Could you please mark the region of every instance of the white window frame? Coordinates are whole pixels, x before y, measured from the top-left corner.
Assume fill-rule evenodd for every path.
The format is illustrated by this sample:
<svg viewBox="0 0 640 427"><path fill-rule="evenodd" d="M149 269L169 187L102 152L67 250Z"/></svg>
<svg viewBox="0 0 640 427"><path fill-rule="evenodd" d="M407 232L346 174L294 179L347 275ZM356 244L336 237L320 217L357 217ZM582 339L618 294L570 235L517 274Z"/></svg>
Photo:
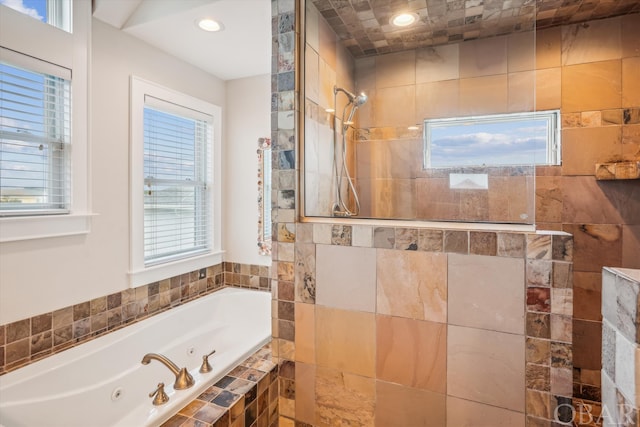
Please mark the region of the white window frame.
<svg viewBox="0 0 640 427"><path fill-rule="evenodd" d="M221 107L162 86L135 76L131 76L131 100L130 171L130 245L131 255L129 276L131 286L135 287L196 270L222 262L223 252L221 246L221 140L222 134ZM145 99L147 95L154 98L205 113L213 117L213 138L211 158L211 184L207 188L211 199L210 250L206 253L159 264L145 265L144 254L144 195L142 190L144 186L144 115Z"/></svg>
<svg viewBox="0 0 640 427"><path fill-rule="evenodd" d="M438 127L442 127L456 125L462 126L480 123L506 123L518 121L524 119L546 119L548 123L548 131L546 137L546 157L545 162L539 162L534 165L561 165L560 110L546 111L517 113L495 114L488 115L424 120L424 149L423 170L432 169L458 167L456 166L433 166L431 160L431 129ZM484 166L482 165L457 165L461 167L474 166ZM489 164L485 166L510 166L502 164L493 165Z"/></svg>
<svg viewBox="0 0 640 427"><path fill-rule="evenodd" d="M71 33L30 17L0 4L0 46L11 51L65 68L72 70L71 91L72 95L71 114L72 127L71 171L71 205L68 214L58 215L40 215L0 218L0 242L7 242L83 234L89 233L91 226L91 204L89 179L90 175L89 146L89 72L91 37L91 2L84 0L73 0L73 28Z"/></svg>

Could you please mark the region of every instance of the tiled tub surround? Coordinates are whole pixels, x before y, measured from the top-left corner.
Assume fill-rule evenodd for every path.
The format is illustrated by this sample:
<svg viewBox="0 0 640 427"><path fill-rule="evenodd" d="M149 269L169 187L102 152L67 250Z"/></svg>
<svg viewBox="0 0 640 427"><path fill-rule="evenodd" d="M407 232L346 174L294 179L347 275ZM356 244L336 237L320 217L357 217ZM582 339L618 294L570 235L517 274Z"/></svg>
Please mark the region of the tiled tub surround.
<svg viewBox="0 0 640 427"><path fill-rule="evenodd" d="M277 296L274 346L280 358L295 363L295 378L282 380L289 392L280 396L280 414L307 425L320 426L347 424L354 426L461 426L481 415L486 426L551 426L556 406L572 403L572 237L563 233L539 234L299 223L293 229L281 224L276 245L287 245L295 236L295 261L279 261L273 294Z"/></svg>
<svg viewBox="0 0 640 427"><path fill-rule="evenodd" d="M224 263L150 284L112 294L47 313L0 326L0 374L8 372L128 325L213 292L226 286L241 287L269 291L271 287L269 267L228 262Z"/></svg>
<svg viewBox="0 0 640 427"><path fill-rule="evenodd" d="M240 364L219 381L210 387L171 418L164 423L161 427L276 427L278 423L278 367L272 360L271 345L268 344Z"/></svg>
<svg viewBox="0 0 640 427"><path fill-rule="evenodd" d="M617 268L604 268L602 275L602 302L603 328L602 351L602 419L604 427L640 427L640 270Z"/></svg>

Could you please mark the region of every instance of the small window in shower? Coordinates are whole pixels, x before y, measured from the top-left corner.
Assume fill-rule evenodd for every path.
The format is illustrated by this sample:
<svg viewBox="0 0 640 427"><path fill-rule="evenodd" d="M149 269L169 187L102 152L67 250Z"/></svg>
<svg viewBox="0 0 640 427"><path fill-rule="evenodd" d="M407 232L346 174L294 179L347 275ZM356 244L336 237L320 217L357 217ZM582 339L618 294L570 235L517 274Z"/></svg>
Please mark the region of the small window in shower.
<svg viewBox="0 0 640 427"><path fill-rule="evenodd" d="M544 165L559 165L561 161L559 110L541 112L505 114L424 120L424 169L441 168L487 166Z"/></svg>

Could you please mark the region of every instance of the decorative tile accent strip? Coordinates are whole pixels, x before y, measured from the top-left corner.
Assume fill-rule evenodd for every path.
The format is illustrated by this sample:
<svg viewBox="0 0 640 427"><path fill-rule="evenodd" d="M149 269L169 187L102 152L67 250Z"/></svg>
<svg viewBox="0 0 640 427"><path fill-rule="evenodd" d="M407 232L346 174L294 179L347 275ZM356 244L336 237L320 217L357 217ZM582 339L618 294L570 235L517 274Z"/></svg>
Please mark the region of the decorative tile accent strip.
<svg viewBox="0 0 640 427"><path fill-rule="evenodd" d="M207 389L200 395L163 424L162 427L213 427L278 426L278 367L272 360L271 344L267 344L236 367L224 377Z"/></svg>
<svg viewBox="0 0 640 427"><path fill-rule="evenodd" d="M206 295L227 286L247 288L268 291L272 290L269 267L225 262L220 264L138 287L111 294L5 325L0 325L0 375L19 368L56 353L60 352L149 317Z"/></svg>

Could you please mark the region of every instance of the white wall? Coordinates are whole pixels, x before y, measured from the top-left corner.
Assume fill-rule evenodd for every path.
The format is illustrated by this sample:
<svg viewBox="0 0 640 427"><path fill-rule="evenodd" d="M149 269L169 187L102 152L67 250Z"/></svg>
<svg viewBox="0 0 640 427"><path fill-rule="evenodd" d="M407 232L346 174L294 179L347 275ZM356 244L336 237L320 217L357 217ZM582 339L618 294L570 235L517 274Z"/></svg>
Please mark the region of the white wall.
<svg viewBox="0 0 640 427"><path fill-rule="evenodd" d="M91 208L97 215L93 220L91 233L84 236L63 237L4 243L0 247L0 325L71 305L128 288L129 252L128 214L129 208L128 168L129 138L129 79L132 74L223 107L223 123L225 119L226 87L225 82L166 54L95 19L92 22L92 61L90 93L91 118L90 165ZM233 227L254 228L255 214L252 222L243 224L235 221L232 228L224 227L229 235L235 235ZM268 104L266 111L250 109L264 115L267 124L264 132L268 132L269 109ZM248 202L237 209L256 211ZM255 203L255 190L246 196ZM247 161L242 168L256 165ZM234 136L234 140L247 139L241 136ZM247 172L254 181L255 172ZM240 110L236 103L234 111ZM269 102L269 93L264 98ZM242 161L234 156L233 161ZM269 91L268 81L265 90ZM225 138L223 133L223 152Z"/></svg>
<svg viewBox="0 0 640 427"><path fill-rule="evenodd" d="M257 157L258 137L270 137L270 101L271 93L270 74L227 81L227 94L226 139L223 170L225 181L223 188L225 207L225 215L222 220L226 231L224 236L225 260L239 263L263 265L271 265L271 256L259 255L257 246L258 220Z"/></svg>

